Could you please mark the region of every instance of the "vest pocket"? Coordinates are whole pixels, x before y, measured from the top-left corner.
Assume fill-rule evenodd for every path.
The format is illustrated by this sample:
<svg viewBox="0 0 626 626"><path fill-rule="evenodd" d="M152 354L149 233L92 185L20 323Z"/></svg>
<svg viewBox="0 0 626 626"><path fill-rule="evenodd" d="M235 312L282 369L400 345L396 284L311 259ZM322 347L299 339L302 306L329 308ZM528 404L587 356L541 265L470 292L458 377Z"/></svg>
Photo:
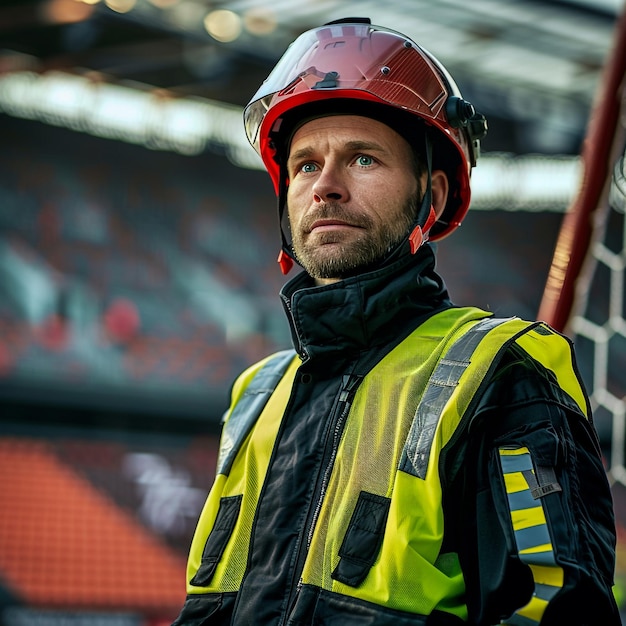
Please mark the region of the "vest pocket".
<svg viewBox="0 0 626 626"><path fill-rule="evenodd" d="M378 556L382 543L391 500L385 497L361 491L358 500L339 551L340 561L331 575L333 579L353 587L360 585L365 579L370 569Z"/></svg>
<svg viewBox="0 0 626 626"><path fill-rule="evenodd" d="M243 495L234 496L221 498L218 511L213 528L206 541L202 555L200 567L189 583L195 586L206 586L210 583L227 543L231 536L240 510Z"/></svg>

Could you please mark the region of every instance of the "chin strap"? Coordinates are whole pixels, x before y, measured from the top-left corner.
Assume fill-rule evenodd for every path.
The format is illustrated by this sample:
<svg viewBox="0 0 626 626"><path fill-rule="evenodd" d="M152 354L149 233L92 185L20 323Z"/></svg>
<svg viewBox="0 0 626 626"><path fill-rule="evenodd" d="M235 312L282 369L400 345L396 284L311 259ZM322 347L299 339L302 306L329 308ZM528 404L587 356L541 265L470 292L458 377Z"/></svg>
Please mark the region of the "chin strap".
<svg viewBox="0 0 626 626"><path fill-rule="evenodd" d="M281 160L280 166L278 200L278 217L282 243L282 247L279 253L277 260L283 275L287 275L292 268L295 262L291 250L291 245L285 233L287 225L283 223L286 219L284 215L285 211L288 183L287 175L285 167Z"/></svg>
<svg viewBox="0 0 626 626"><path fill-rule="evenodd" d="M428 217L424 226L416 226L411 233L408 238L410 245L410 250L411 254L415 254L424 242L425 243L428 239L428 233L429 231L436 221L436 212L431 204Z"/></svg>
<svg viewBox="0 0 626 626"><path fill-rule="evenodd" d="M426 162L427 180L427 184L419 212L417 218L417 224L408 236L411 254L415 254L419 249L428 239L428 234L430 230L435 223L437 218L432 202L432 144L429 138L428 132L425 132L425 140L424 153ZM423 225L419 224L423 221Z"/></svg>
<svg viewBox="0 0 626 626"><path fill-rule="evenodd" d="M293 260L285 251L281 249L277 260L279 264L281 271L283 275L287 275L292 268L294 264Z"/></svg>

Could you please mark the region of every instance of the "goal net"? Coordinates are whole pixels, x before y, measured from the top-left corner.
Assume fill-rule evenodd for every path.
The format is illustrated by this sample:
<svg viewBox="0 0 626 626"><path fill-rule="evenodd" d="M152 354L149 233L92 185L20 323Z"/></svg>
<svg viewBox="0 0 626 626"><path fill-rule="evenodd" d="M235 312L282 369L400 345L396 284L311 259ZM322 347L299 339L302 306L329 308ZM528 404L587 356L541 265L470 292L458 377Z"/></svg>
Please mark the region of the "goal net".
<svg viewBox="0 0 626 626"><path fill-rule="evenodd" d="M580 369L589 390L595 420L602 440L606 447L609 478L626 486L626 472L624 448L626 441L626 311L625 303L626 265L626 155L622 155L617 161L609 188L608 202L602 236L591 242L589 254L592 260L593 268L589 275L584 304L571 318L570 327L575 342Z"/></svg>
<svg viewBox="0 0 626 626"><path fill-rule="evenodd" d="M575 342L580 369L588 389L599 433L604 444L610 478L626 486L626 463L624 447L626 440L626 309L624 299L626 276L626 181L625 177L626 119L626 10L617 22L614 45L603 74L582 150L582 177L579 191L563 220L539 311L538 318L571 336Z"/></svg>
<svg viewBox="0 0 626 626"><path fill-rule="evenodd" d="M623 612L626 607L626 274L626 10L616 24L614 47L606 64L590 120L581 156L582 176L580 188L562 223L538 316L558 330L564 332L574 340L579 368L589 393L595 422L601 441L608 475L612 486L618 533L617 565L615 593Z"/></svg>

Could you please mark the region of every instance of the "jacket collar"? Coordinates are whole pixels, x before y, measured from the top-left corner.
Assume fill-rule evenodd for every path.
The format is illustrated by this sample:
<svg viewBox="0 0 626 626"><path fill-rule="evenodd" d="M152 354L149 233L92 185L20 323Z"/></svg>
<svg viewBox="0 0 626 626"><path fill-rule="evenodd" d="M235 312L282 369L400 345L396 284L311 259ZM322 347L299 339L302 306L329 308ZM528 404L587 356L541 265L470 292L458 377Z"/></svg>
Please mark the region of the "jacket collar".
<svg viewBox="0 0 626 626"><path fill-rule="evenodd" d="M302 272L284 285L280 293L290 326L294 346L304 362L330 357L341 361L355 353L383 346L395 346L425 319L437 311L452 306L442 279L435 271L435 257L431 245L425 245L414 255L403 255L393 262L375 270L328 285L315 286L308 274Z"/></svg>

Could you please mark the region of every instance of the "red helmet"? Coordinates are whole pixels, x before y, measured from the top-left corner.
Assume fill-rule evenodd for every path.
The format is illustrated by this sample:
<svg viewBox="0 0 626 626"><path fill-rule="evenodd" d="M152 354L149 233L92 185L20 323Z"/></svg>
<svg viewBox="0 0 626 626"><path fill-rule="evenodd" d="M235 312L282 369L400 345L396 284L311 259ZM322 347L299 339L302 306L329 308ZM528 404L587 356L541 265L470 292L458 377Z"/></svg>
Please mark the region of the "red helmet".
<svg viewBox="0 0 626 626"><path fill-rule="evenodd" d="M393 117L414 120L414 115L427 126L433 153L433 168L445 170L451 190L441 219L431 227L429 238L435 240L443 238L459 226L469 207L470 199L470 173L479 153L479 141L486 133L485 117L476 113L473 106L462 98L458 88L444 67L428 52L400 33L371 24L368 18L348 18L307 31L294 41L248 104L244 112L245 128L249 141L262 158L280 198L288 183L282 164L295 124L316 116L316 110L329 110L329 105L352 103L356 115L361 107L377 103L377 109L386 109L385 122Z"/></svg>

